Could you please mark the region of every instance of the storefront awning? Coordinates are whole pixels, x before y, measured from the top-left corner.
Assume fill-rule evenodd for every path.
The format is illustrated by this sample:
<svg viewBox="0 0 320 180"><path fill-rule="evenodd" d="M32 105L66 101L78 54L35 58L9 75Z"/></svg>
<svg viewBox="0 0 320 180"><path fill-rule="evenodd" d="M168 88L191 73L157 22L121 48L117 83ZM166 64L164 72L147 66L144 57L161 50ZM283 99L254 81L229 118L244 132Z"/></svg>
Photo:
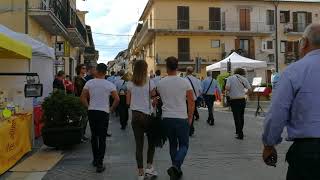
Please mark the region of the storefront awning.
<svg viewBox="0 0 320 180"><path fill-rule="evenodd" d="M31 59L32 55L32 47L24 43L13 39L1 33L0 34L0 58L27 59Z"/></svg>

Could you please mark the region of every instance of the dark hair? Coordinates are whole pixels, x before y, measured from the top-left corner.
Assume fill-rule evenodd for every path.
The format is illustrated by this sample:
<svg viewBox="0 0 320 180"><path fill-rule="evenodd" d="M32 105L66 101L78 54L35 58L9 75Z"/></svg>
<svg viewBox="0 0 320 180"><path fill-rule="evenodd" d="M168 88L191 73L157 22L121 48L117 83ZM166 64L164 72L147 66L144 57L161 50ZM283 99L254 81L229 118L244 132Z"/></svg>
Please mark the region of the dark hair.
<svg viewBox="0 0 320 180"><path fill-rule="evenodd" d="M155 76L160 76L161 74L161 70L156 70L155 74L157 75Z"/></svg>
<svg viewBox="0 0 320 180"><path fill-rule="evenodd" d="M106 74L107 69L107 65L103 64L105 63L101 63L97 65L96 69L98 73L101 73Z"/></svg>
<svg viewBox="0 0 320 180"><path fill-rule="evenodd" d="M147 73L148 67L148 63L147 65L146 61L142 60L139 60L135 62L134 66L132 82L137 86L143 86L147 81L148 71Z"/></svg>
<svg viewBox="0 0 320 180"><path fill-rule="evenodd" d="M116 74L115 71L111 71L111 76L114 76Z"/></svg>
<svg viewBox="0 0 320 180"><path fill-rule="evenodd" d="M234 74L239 74L237 75L245 76L246 74L245 70L242 68L237 68L234 70Z"/></svg>
<svg viewBox="0 0 320 180"><path fill-rule="evenodd" d="M170 56L172 57L168 57L165 61L166 61L166 65L167 69L172 71L176 71L178 67L178 59L176 57Z"/></svg>
<svg viewBox="0 0 320 180"><path fill-rule="evenodd" d="M86 66L83 64L79 64L77 65L75 71L76 69L76 74L79 75L80 75L81 69Z"/></svg>
<svg viewBox="0 0 320 180"><path fill-rule="evenodd" d="M119 76L123 76L125 74L125 70L120 70L118 73Z"/></svg>
<svg viewBox="0 0 320 180"><path fill-rule="evenodd" d="M57 73L57 77L61 77L65 75L65 72L64 71L60 71Z"/></svg>

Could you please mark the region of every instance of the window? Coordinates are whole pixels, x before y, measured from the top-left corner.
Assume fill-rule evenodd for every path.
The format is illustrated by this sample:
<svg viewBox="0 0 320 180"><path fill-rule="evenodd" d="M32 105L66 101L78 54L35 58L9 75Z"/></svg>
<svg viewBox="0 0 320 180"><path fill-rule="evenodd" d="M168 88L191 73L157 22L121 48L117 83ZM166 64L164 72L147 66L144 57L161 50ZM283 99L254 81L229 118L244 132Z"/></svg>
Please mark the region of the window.
<svg viewBox="0 0 320 180"><path fill-rule="evenodd" d="M304 32L305 28L310 24L312 23L312 13L304 12L293 12L293 31L296 32Z"/></svg>
<svg viewBox="0 0 320 180"><path fill-rule="evenodd" d="M240 9L240 15L239 13L240 23L240 31L250 31L251 27L250 16L250 9Z"/></svg>
<svg viewBox="0 0 320 180"><path fill-rule="evenodd" d="M178 6L177 9L177 29L189 29L189 7L187 6Z"/></svg>
<svg viewBox="0 0 320 180"><path fill-rule="evenodd" d="M289 23L290 21L290 11L280 11L280 23Z"/></svg>
<svg viewBox="0 0 320 180"><path fill-rule="evenodd" d="M221 8L218 8L213 7L209 8L209 29L212 30L221 30L221 24L222 26L221 19Z"/></svg>
<svg viewBox="0 0 320 180"><path fill-rule="evenodd" d="M273 10L267 10L267 25L274 25L275 23L275 11Z"/></svg>
<svg viewBox="0 0 320 180"><path fill-rule="evenodd" d="M270 64L271 62L272 64L275 60L275 58L274 54L269 54L268 56Z"/></svg>
<svg viewBox="0 0 320 180"><path fill-rule="evenodd" d="M267 41L267 49L273 49L273 41Z"/></svg>
<svg viewBox="0 0 320 180"><path fill-rule="evenodd" d="M188 38L178 38L178 60L181 61L190 61L190 39Z"/></svg>
<svg viewBox="0 0 320 180"><path fill-rule="evenodd" d="M220 48L220 40L211 40L211 48Z"/></svg>
<svg viewBox="0 0 320 180"><path fill-rule="evenodd" d="M281 41L280 45L280 49L281 53L285 53L286 49L286 41Z"/></svg>

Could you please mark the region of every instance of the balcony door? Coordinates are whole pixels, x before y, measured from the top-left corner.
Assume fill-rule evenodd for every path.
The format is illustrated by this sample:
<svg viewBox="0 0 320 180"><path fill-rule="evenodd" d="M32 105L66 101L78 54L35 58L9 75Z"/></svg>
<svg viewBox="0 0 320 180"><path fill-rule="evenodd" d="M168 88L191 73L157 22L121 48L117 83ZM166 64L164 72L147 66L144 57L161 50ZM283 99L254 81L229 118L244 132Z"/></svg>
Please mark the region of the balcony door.
<svg viewBox="0 0 320 180"><path fill-rule="evenodd" d="M210 8L209 9L209 26L210 30L221 30L221 8L218 8L212 7Z"/></svg>
<svg viewBox="0 0 320 180"><path fill-rule="evenodd" d="M241 55L245 57L246 57L254 59L255 57L255 43L254 39L240 38L235 40L235 50L242 52L243 53L239 55Z"/></svg>
<svg viewBox="0 0 320 180"><path fill-rule="evenodd" d="M312 13L302 12L293 12L293 31L296 32L304 32L305 28L310 24L312 23Z"/></svg>
<svg viewBox="0 0 320 180"><path fill-rule="evenodd" d="M250 31L251 22L250 21L250 9L240 9L239 13L240 23L240 31Z"/></svg>
<svg viewBox="0 0 320 180"><path fill-rule="evenodd" d="M178 60L181 61L190 61L190 39L188 38L178 38Z"/></svg>
<svg viewBox="0 0 320 180"><path fill-rule="evenodd" d="M189 12L189 7L187 6L178 6L177 9L177 29L189 29L189 17L190 19Z"/></svg>

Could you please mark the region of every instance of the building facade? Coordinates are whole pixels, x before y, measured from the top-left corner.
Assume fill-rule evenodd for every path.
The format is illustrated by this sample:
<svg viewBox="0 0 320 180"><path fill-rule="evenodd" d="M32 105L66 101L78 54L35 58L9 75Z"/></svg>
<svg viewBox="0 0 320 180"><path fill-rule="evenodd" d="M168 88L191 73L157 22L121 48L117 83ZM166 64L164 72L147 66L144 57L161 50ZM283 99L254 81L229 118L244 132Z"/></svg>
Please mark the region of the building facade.
<svg viewBox="0 0 320 180"><path fill-rule="evenodd" d="M234 50L241 52L241 55L254 59L267 61L269 70L275 67L275 36L276 32L275 9L276 2L272 1L254 0L250 1L234 0L149 0L140 19L141 24L139 24L133 37L129 45L130 55L130 60L143 59L148 62L150 70L160 69L164 71L165 67L164 59L169 56L174 56L178 57L180 66L179 70L183 72L187 66L196 66L201 77L205 76L205 67L218 61L226 57ZM320 3L304 2L280 1L278 7L278 44L279 60L280 68L284 69L286 65L294 61L299 57L297 55L298 47L297 41L301 38L302 33L307 25L313 22L320 22L319 11ZM253 71L251 76L257 76Z"/></svg>
<svg viewBox="0 0 320 180"><path fill-rule="evenodd" d="M42 42L55 49L56 59L54 66L55 66L55 71L63 70L72 77L75 75L75 68L77 64L84 63L85 48L91 45L88 39L88 34L85 22L85 16L86 12L81 12L76 9L76 0L14 0L16 1L8 0L2 0L0 3L0 23L15 31L28 34L33 38Z"/></svg>

